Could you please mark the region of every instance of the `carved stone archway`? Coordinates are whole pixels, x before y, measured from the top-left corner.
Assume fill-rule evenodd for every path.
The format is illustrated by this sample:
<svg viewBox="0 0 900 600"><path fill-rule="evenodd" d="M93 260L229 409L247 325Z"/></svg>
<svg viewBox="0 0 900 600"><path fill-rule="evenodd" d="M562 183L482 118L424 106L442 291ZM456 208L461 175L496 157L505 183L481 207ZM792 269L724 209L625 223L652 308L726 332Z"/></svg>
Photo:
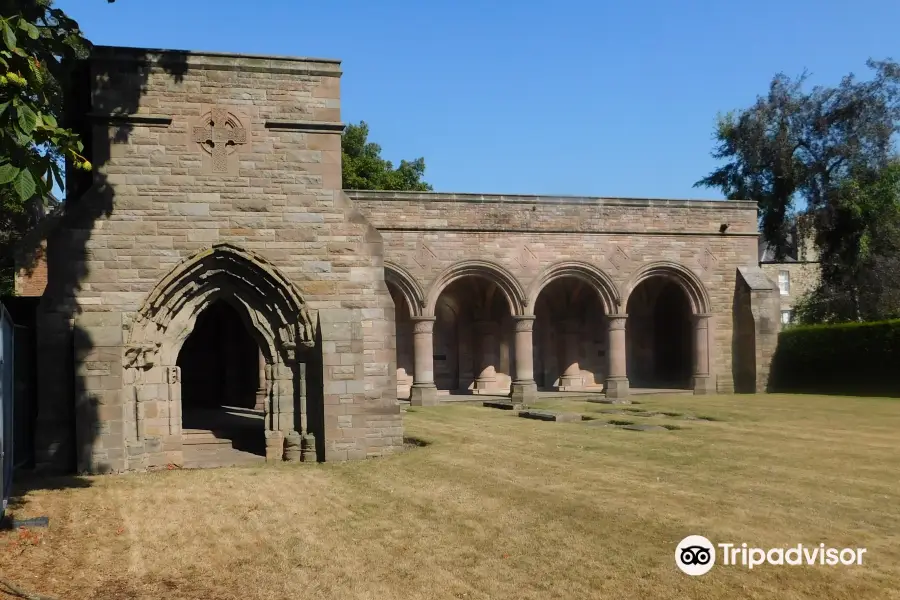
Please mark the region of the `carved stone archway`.
<svg viewBox="0 0 900 600"><path fill-rule="evenodd" d="M523 314L526 301L526 295L519 281L512 273L502 266L494 262L481 260L467 260L452 265L434 279L425 300L424 316L433 316L438 299L443 291L453 282L464 277L477 277L494 283L505 298L509 306L510 314L514 316Z"/></svg>
<svg viewBox="0 0 900 600"><path fill-rule="evenodd" d="M625 290L623 306L631 313L632 296L637 301L639 297L635 292L646 282L660 281L674 283L683 293L686 304L684 320L685 330L681 337L683 342L682 355L689 353L692 355L685 368L690 377L690 385L696 395L716 392L716 375L712 369L713 358L715 354L715 333L712 321L712 302L705 286L695 273L683 265L670 261L660 261L644 265L635 273ZM628 358L629 363L646 365L652 362L645 360L639 361ZM657 350L664 345L658 340L654 346ZM629 323L636 317L629 314ZM663 320L671 322L677 319L668 318ZM670 339L666 344L674 344ZM629 324L629 332L633 330Z"/></svg>
<svg viewBox="0 0 900 600"><path fill-rule="evenodd" d="M405 269L399 265L389 261L385 261L384 268L386 282L393 285L397 288L408 305L409 313L412 317L416 317L421 316L425 305L425 298L420 286L413 276Z"/></svg>
<svg viewBox="0 0 900 600"><path fill-rule="evenodd" d="M152 437L171 449L179 447L181 436L181 397L179 369L176 365L178 354L201 312L216 301L224 301L235 309L264 354L267 385L265 407L266 460L296 459L315 460L315 440L308 427L306 400L306 359L315 342L312 325L306 306L295 286L265 259L251 252L230 244L217 244L181 262L154 288L137 313L126 347L124 381L126 398L133 398L135 427L129 436L139 442ZM159 421L141 416L167 414L166 427Z"/></svg>

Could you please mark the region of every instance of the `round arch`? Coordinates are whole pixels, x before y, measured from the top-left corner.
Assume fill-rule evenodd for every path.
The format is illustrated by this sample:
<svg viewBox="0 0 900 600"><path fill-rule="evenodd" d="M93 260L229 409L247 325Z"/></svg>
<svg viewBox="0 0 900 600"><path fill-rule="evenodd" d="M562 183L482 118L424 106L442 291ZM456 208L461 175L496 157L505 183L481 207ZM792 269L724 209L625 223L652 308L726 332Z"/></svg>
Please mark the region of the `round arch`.
<svg viewBox="0 0 900 600"><path fill-rule="evenodd" d="M312 324L304 302L295 286L272 265L259 255L224 242L201 251L179 263L153 289L138 311L130 338L130 346L155 346L159 351L162 364L175 364L178 352L202 311L217 300L224 300L236 309L270 362L293 361L296 357L297 344L311 348L314 344Z"/></svg>
<svg viewBox="0 0 900 600"><path fill-rule="evenodd" d="M627 286L623 306L627 307L627 303L633 291L643 282L653 277L660 277L674 282L680 286L687 296L693 314L708 314L711 310L711 305L708 293L704 285L695 274L686 267L678 263L667 261L660 261L644 265L635 273Z"/></svg>
<svg viewBox="0 0 900 600"><path fill-rule="evenodd" d="M508 303L511 315L523 315L524 311L526 295L520 283L512 273L500 265L490 261L476 260L470 260L457 263L448 268L435 278L430 287L426 298L424 315L434 316L435 307L441 294L451 283L464 277L471 276L482 278L494 283L503 294Z"/></svg>
<svg viewBox="0 0 900 600"><path fill-rule="evenodd" d="M540 274L530 286L527 298L526 314L534 314L534 310L541 292L547 285L556 280L567 277L579 279L595 290L603 304L606 314L614 314L618 312L621 301L617 287L603 271L591 264L578 261L561 261L549 266Z"/></svg>
<svg viewBox="0 0 900 600"><path fill-rule="evenodd" d="M405 269L396 263L385 261L384 266L385 279L386 283L392 284L400 291L408 306L410 315L414 317L418 316L422 316L425 303L425 297L421 287L412 275Z"/></svg>

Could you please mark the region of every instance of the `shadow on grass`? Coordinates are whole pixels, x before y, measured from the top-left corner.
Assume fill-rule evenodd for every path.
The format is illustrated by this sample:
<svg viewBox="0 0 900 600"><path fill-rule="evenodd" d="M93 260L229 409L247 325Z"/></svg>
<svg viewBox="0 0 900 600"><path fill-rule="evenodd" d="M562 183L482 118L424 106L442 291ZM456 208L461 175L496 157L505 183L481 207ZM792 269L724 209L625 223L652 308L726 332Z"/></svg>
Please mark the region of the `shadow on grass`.
<svg viewBox="0 0 900 600"><path fill-rule="evenodd" d="M403 441L404 447L408 449L411 448L425 447L429 446L433 443L418 437L410 436L404 436Z"/></svg>

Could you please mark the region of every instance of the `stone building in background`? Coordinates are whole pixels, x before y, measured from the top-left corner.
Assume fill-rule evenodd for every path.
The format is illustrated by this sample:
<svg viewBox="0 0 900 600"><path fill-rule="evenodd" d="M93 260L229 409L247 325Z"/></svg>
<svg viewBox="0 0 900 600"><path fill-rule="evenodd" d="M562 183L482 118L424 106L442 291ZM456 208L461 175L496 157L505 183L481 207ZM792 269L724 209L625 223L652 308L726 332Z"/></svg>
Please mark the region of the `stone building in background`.
<svg viewBox="0 0 900 600"><path fill-rule="evenodd" d="M821 276L818 250L814 243L814 237L811 232L801 233L799 226L793 225L788 240L788 253L782 260L776 260L774 248L761 234L759 240L759 265L768 278L777 283L780 301L780 321L782 325L788 325L794 321L794 307L801 298L818 286Z"/></svg>
<svg viewBox="0 0 900 600"><path fill-rule="evenodd" d="M404 444L399 398L424 406L470 394L505 395L527 403L542 389L628 395L631 387L681 388L700 393L764 390L779 325L778 289L758 267L756 205L734 202L342 191L341 187L340 65L338 61L98 47L80 72L69 98L70 123L83 135L94 173L71 173L65 208L21 247L18 290L41 298L35 319L37 375L34 434L37 467L97 472L145 469L171 464L204 465L227 449L272 460L345 460L390 454Z"/></svg>

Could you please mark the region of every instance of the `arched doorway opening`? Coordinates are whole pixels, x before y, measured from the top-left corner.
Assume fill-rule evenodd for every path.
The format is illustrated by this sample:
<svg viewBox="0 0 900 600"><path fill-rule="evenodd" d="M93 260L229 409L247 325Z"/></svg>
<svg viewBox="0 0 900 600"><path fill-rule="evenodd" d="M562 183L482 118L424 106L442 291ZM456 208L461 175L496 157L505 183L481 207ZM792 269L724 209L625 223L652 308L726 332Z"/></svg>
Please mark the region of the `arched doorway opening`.
<svg viewBox="0 0 900 600"><path fill-rule="evenodd" d="M211 304L198 315L194 327L179 351L176 363L181 372L182 427L185 447L196 446L198 451L213 451L226 446L265 457L265 364L258 344L246 327L238 311L226 302L220 300Z"/></svg>
<svg viewBox="0 0 900 600"><path fill-rule="evenodd" d="M592 287L577 277L566 276L555 279L541 289L535 302L534 349L534 373L538 389L568 391L582 390L591 391L601 391L607 374L607 360L608 324L602 299Z"/></svg>
<svg viewBox="0 0 900 600"><path fill-rule="evenodd" d="M395 306L396 350L397 396L399 400L409 400L411 388L414 380L413 323L411 319L410 309L407 301L398 285L391 281L386 281L388 288Z"/></svg>
<svg viewBox="0 0 900 600"><path fill-rule="evenodd" d="M689 296L678 282L662 276L652 276L639 283L630 295L627 306L628 319L626 329L627 351L627 374L632 387L676 389L691 389L694 362L693 341L692 310Z"/></svg>
<svg viewBox="0 0 900 600"><path fill-rule="evenodd" d="M504 395L509 393L511 384L513 336L512 316L508 301L496 283L484 277L469 275L455 280L440 292L434 308L436 318L433 336L434 377L437 388L452 393L464 393Z"/></svg>

